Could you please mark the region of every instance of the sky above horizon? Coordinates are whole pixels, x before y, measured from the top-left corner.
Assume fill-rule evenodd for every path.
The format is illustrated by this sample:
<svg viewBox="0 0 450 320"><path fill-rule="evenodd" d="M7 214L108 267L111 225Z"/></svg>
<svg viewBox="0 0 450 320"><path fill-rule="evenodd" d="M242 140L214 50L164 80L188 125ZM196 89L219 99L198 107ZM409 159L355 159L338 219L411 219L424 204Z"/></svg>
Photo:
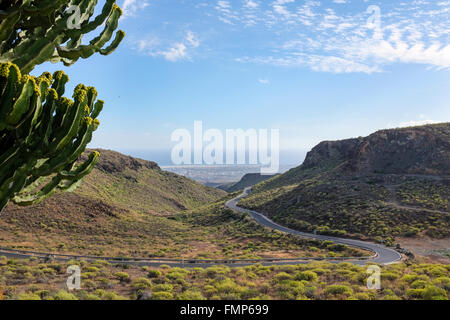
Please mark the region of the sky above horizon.
<svg viewBox="0 0 450 320"><path fill-rule="evenodd" d="M180 127L193 131L194 121L203 121L204 129L280 129L281 149L291 152L292 158L281 162L289 163L319 142L367 135L379 129L438 122L450 122L450 0L388 1L356 0L303 1L299 0L244 0L222 1L164 0L118 0L125 13L118 26L128 34L120 47L110 56L95 55L68 68L47 63L36 68L34 74L62 69L71 76L69 91L80 82L97 87L100 98L107 102L100 118L101 124L90 146L132 152L169 151L175 143L170 141L171 133Z"/></svg>

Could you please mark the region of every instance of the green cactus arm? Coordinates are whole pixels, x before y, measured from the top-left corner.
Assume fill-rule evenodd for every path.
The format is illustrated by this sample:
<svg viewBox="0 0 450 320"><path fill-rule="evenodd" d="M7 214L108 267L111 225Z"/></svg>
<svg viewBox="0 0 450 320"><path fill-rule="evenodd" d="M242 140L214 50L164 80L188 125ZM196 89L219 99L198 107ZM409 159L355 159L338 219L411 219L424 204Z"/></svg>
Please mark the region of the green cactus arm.
<svg viewBox="0 0 450 320"><path fill-rule="evenodd" d="M105 27L102 33L97 37L91 40L89 45L81 45L75 48L61 47L57 46L58 55L63 58L64 65L71 65L80 58L88 58L96 52L99 52L104 55L108 54L115 50L124 38L125 34L123 31L118 31L111 45L104 49L101 48L111 39L114 32L118 26L118 21L122 13L119 7L115 5L111 13L106 21Z"/></svg>
<svg viewBox="0 0 450 320"><path fill-rule="evenodd" d="M109 42L118 26L118 21L122 13L115 0L106 0L100 13L91 20L95 13L95 8L98 4L98 0L38 0L19 2L7 11L0 14L0 62L12 62L17 64L23 72L30 72L37 65L46 61L63 62L66 66L74 63L80 58L86 58L98 52L103 55L108 54L115 50L123 39L124 35L123 31L118 31L110 45L104 48L107 42ZM69 20L74 17L65 10L72 5L77 5L80 10L80 28L70 28ZM103 31L86 45L82 44L83 36L101 27L105 25Z"/></svg>
<svg viewBox="0 0 450 320"><path fill-rule="evenodd" d="M9 200L21 205L26 205L38 203L58 191L70 191L77 187L84 176L90 173L98 161L98 153L93 152L85 163L78 163L80 156L85 150L99 124L98 120L90 116L98 116L103 107L103 101L97 99L97 92L95 88L79 85L74 89L73 101L58 94L64 92L68 78L63 72L58 72L53 75L45 73L38 77L22 76L18 67L10 63L0 64L0 100L7 108L3 121L4 125L0 133L0 212Z"/></svg>
<svg viewBox="0 0 450 320"><path fill-rule="evenodd" d="M80 165L74 170L68 171L61 171L60 174L65 180L78 180L89 174L97 163L100 155L97 151L93 151L89 156L87 161Z"/></svg>
<svg viewBox="0 0 450 320"><path fill-rule="evenodd" d="M17 99L13 105L12 110L8 115L5 120L6 124L12 125L17 124L20 120L22 115L29 111L30 105L30 101L32 97L36 93L38 89L34 79L28 76L24 76L22 81L24 82L20 95Z"/></svg>
<svg viewBox="0 0 450 320"><path fill-rule="evenodd" d="M87 161L78 166L75 170L67 171L62 171L56 176L51 179L51 181L46 184L35 194L25 194L21 193L15 196L12 200L15 204L22 206L26 206L39 203L40 202L52 195L58 190L65 191L73 191L81 182L82 178L89 174L97 163L99 156L99 152L92 152ZM23 190L29 192L34 187L38 185L43 179L35 181L29 188Z"/></svg>
<svg viewBox="0 0 450 320"><path fill-rule="evenodd" d="M1 66L0 82L3 88L2 89L0 100L0 131L4 129L7 125L6 120L7 115L11 111L13 104L16 99L16 92L19 82L22 77L20 71L17 66L10 63L6 63Z"/></svg>

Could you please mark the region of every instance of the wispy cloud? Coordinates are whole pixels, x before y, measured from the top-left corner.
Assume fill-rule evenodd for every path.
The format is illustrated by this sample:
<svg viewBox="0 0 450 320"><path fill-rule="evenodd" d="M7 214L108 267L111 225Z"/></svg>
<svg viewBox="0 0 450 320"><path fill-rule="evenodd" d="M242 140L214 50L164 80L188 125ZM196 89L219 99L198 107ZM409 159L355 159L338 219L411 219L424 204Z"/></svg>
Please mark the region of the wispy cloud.
<svg viewBox="0 0 450 320"><path fill-rule="evenodd" d="M197 34L201 35L205 55L216 52L240 62L304 68L319 72L344 73L375 73L387 71L394 64L419 64L432 69L450 69L450 1L417 0L409 2L400 0L384 2L379 7L379 27L372 23L378 19L374 16L378 11L368 10L370 1L360 1L357 5L355 1L343 0L323 1L315 0L216 0L208 2L201 2L195 5L196 14L203 15L204 20L191 21L189 17L178 18L173 21L164 21L158 27L158 36L139 40L138 51L154 56L163 57L170 62L191 59L193 53L201 44ZM124 0L123 7L127 16L135 14L150 3L145 0ZM184 31L180 38L180 30L192 29L199 33Z"/></svg>
<svg viewBox="0 0 450 320"><path fill-rule="evenodd" d="M255 27L255 32L265 32L266 42L271 43L270 54L240 57L238 61L300 67L307 67L315 71L342 73L356 72L371 73L384 71L388 66L396 63L411 64L419 64L438 69L450 69L450 1L435 2L426 0L414 1L410 3L385 3L380 9L380 26L376 29L368 22L372 13L364 11L338 10L350 5L348 0L333 0L334 7L326 6L322 2L311 0L300 2L293 0L275 0L264 5L252 6L253 17L251 25ZM217 8L220 13L218 20L235 25L240 24L248 26L248 1L233 4L228 1L218 1Z"/></svg>
<svg viewBox="0 0 450 320"><path fill-rule="evenodd" d="M124 17L135 16L138 11L144 9L149 6L149 2L145 0L124 0L123 4L122 5L123 15Z"/></svg>
<svg viewBox="0 0 450 320"><path fill-rule="evenodd" d="M177 62L175 61L190 59L190 51L200 46L200 41L197 37L195 33L191 31L187 31L185 36L183 40L175 42L171 44L167 44L167 41L161 41L158 37L154 36L150 36L141 40L137 41L137 47L138 51L144 54L155 57L162 57L168 61L173 62Z"/></svg>

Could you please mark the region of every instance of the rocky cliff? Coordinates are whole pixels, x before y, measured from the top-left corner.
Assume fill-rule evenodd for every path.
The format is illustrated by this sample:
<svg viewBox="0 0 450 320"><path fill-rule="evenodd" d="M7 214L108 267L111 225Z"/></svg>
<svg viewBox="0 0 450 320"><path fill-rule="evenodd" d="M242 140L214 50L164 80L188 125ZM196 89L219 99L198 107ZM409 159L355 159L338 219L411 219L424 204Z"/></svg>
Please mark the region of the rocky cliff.
<svg viewBox="0 0 450 320"><path fill-rule="evenodd" d="M379 131L367 137L337 141L330 141L322 142L309 152L302 166L304 169L340 165L340 170L347 173L351 172L361 174L383 173L404 174L450 175L450 123L443 123L434 125L384 130Z"/></svg>

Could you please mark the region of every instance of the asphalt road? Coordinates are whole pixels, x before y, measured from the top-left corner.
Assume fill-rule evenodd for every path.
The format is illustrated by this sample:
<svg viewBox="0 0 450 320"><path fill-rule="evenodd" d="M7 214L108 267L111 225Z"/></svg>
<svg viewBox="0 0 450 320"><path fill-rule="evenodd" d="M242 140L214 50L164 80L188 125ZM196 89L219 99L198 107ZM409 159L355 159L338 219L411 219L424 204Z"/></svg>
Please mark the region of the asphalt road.
<svg viewBox="0 0 450 320"><path fill-rule="evenodd" d="M261 213L254 211L242 208L237 205L241 199L248 196L251 191L251 187L247 187L241 195L227 202L226 206L231 209L243 213L248 213L255 221L264 226L273 229L290 234L319 240L328 240L333 242L371 251L375 253L375 257L363 261L359 260L353 261L351 260L347 261L360 265L369 262L374 262L380 264L389 264L397 262L402 258L401 254L394 250L378 244L358 240L348 239L308 233L297 231L280 225L274 222Z"/></svg>
<svg viewBox="0 0 450 320"><path fill-rule="evenodd" d="M257 222L264 226L287 233L304 237L322 240L329 240L335 242L371 251L375 254L370 258L310 258L288 259L258 259L252 260L232 259L222 260L218 259L214 260L206 260L188 259L184 260L176 259L169 259L127 258L72 255L31 251L16 249L0 248L0 256L18 259L27 259L33 257L43 259L60 261L79 260L92 261L99 260L103 260L113 264L119 264L143 266L152 266L157 267L164 264L173 267L187 268L200 267L205 268L217 265L223 265L231 267L239 267L252 265L257 263L268 266L273 265L293 265L310 263L311 261L324 260L334 263L343 262L350 262L359 265L364 265L368 262L375 262L381 264L389 264L398 261L402 258L400 254L394 250L380 245L356 240L317 235L301 232L278 225L260 213L239 207L237 204L241 199L249 195L251 188L247 188L241 195L225 203L227 207L236 211L249 213Z"/></svg>

